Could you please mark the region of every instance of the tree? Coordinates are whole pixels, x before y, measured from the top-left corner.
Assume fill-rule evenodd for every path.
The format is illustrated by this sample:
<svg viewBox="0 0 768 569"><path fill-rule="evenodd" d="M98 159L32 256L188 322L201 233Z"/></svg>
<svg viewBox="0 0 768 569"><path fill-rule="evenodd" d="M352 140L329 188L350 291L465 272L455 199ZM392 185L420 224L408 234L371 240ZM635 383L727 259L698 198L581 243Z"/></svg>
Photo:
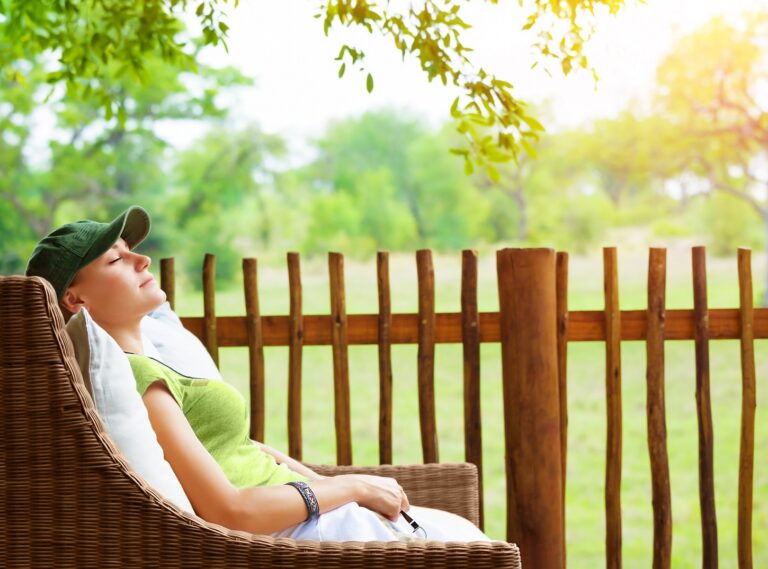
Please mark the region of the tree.
<svg viewBox="0 0 768 569"><path fill-rule="evenodd" d="M679 138L696 164L697 171L708 183L711 190L726 193L747 203L757 214L762 222L766 245L768 245L768 176L765 166L768 160L768 113L760 102L760 91L768 78L768 12L745 14L738 22L732 23L717 17L692 34L681 39L660 66L657 73L659 110L677 127ZM768 273L766 273L766 286L763 293L763 305L768 305Z"/></svg>
<svg viewBox="0 0 768 569"><path fill-rule="evenodd" d="M483 234L489 206L468 178L461 175L461 168L446 151L450 147L451 139L441 132L433 133L417 120L394 110L382 110L332 124L318 144L319 157L305 172L306 185L311 188L310 217L313 230L310 236L314 243L328 243L331 236L341 245L349 246L359 238L367 239L368 245L357 252L366 253L383 248L399 249L417 244L442 249L454 249L467 246L469 241ZM333 208L338 210L339 220L333 222ZM354 215L344 212L350 208L356 209Z"/></svg>
<svg viewBox="0 0 768 569"><path fill-rule="evenodd" d="M536 158L524 157L516 164L508 163L499 167L497 180L492 180L483 173L476 175L476 183L495 204L491 212L491 221L496 227L494 240L511 240L521 245L566 247L576 252L582 252L598 238L614 218L615 206L604 193L595 191L594 176L601 166L593 162L594 156L585 150L585 139L589 133L568 131L544 136L536 149ZM500 224L509 217L511 222L505 228Z"/></svg>
<svg viewBox="0 0 768 569"><path fill-rule="evenodd" d="M256 124L245 125L235 129L226 124L216 125L197 143L176 156L174 162L173 189L169 193L166 209L170 212L168 220L174 228L173 250L187 261L183 268L193 287L200 289L200 264L206 251L217 255L217 280L225 284L239 273L243 247L237 242L240 235L255 235L263 248L269 245L275 221L265 192L271 184L272 173L266 165L267 160L284 154L284 143L278 136L265 134ZM247 229L243 231L242 218L247 219ZM195 239L199 235L204 235L206 239Z"/></svg>
<svg viewBox="0 0 768 569"><path fill-rule="evenodd" d="M202 43L226 46L228 27L223 9L229 0L143 0L32 2L21 0L10 0L0 3L0 64L8 77L20 78L24 71L19 62L41 54L56 61L47 77L52 84L64 83L71 96L95 98L103 107L108 119L114 111L121 116L126 110L109 96L105 86L126 75L147 77L145 61L150 55L194 70L196 54L188 49L191 37L180 23L184 10L194 5ZM388 38L399 53L417 58L429 81L437 78L462 90L451 108L466 146L455 151L466 159L467 168L516 157L524 139L535 139L543 128L512 93L512 84L472 64L468 54L472 48L463 44L463 31L470 26L461 18L461 0L427 0L401 8L371 0L328 0L317 14L327 34L336 27L360 27ZM617 13L625 0L518 0L527 18L523 29L535 34L539 60L555 60L566 75L575 68L590 68L583 50L596 9ZM341 76L348 65L364 65L364 51L357 46L343 45L339 57ZM367 73L366 88L373 89L373 76ZM484 134L482 126L494 129L494 137ZM486 0L495 5L499 0Z"/></svg>
<svg viewBox="0 0 768 569"><path fill-rule="evenodd" d="M658 135L657 126L649 119L639 119L631 111L625 111L616 118L595 120L579 137L580 143L572 147L582 161L585 169L589 169L594 174L597 184L606 194L618 209L623 201L645 190L650 186L655 162L658 158L654 151L658 148L656 143Z"/></svg>
<svg viewBox="0 0 768 569"><path fill-rule="evenodd" d="M148 58L144 65L154 78L151 84L136 83L124 78L104 86L112 99L119 101L124 111L123 120L105 119L99 106L90 99L71 99L66 96L53 96L46 101L46 88L39 86L47 71L39 59L24 61L27 82L0 78L0 127L4 135L0 137L0 197L12 220L0 223L0 240L3 244L2 260L6 272L21 272L24 268L23 260L37 240L61 222L88 217L104 218L115 215L130 203L141 203L155 211L166 212L160 208L166 189L167 175L162 162L168 144L153 130L156 122L183 119L199 119L222 116L223 112L213 100L213 94L222 89L242 84L247 80L231 69L220 70L201 68L196 79L197 87L190 89L180 68L159 58ZM45 141L42 153L39 142L33 145L32 129L41 110L50 113L56 122L52 139ZM158 223L144 246L149 249L157 247L167 236L167 224Z"/></svg>

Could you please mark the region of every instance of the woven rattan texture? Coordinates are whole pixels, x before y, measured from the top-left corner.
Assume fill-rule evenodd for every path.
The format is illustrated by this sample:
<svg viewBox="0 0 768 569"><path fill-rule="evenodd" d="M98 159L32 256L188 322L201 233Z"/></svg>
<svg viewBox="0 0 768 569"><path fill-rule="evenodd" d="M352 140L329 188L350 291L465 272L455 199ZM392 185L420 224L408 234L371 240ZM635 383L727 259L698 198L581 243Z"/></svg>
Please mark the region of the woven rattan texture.
<svg viewBox="0 0 768 569"><path fill-rule="evenodd" d="M274 538L229 530L184 512L158 495L132 470L107 434L83 382L51 285L39 277L0 276L0 567L144 568L337 567L359 568L392 567L487 567L520 568L518 547L504 542L481 543L319 542ZM382 471L397 477L413 498L411 503L448 509L477 522L477 472L465 465L420 465L416 467L383 467L365 472ZM462 499L454 492L461 487Z"/></svg>

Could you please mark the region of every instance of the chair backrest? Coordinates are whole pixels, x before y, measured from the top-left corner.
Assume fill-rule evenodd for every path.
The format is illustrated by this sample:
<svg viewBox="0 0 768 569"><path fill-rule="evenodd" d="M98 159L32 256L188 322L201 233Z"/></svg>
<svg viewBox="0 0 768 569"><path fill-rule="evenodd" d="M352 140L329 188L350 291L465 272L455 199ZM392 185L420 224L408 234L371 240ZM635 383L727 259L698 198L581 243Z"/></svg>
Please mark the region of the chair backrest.
<svg viewBox="0 0 768 569"><path fill-rule="evenodd" d="M40 277L0 276L0 450L0 524L11 530L0 532L0 567L58 564L65 566L82 566L87 557L103 555L97 548L82 546L96 542L106 549L118 546L125 539L142 540L148 528L161 529L163 524L203 526L202 520L183 512L165 500L133 471L106 431L83 381L52 286Z"/></svg>

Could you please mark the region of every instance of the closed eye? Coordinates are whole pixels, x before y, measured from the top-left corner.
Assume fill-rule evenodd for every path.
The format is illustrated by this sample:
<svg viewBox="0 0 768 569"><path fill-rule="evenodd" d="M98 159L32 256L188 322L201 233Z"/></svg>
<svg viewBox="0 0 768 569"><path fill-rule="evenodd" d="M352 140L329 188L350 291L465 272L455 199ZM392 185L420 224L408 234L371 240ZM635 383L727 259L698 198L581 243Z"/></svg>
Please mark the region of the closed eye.
<svg viewBox="0 0 768 569"><path fill-rule="evenodd" d="M123 258L121 257L119 257L115 259L114 260L109 262L109 264L113 264L119 260Z"/></svg>

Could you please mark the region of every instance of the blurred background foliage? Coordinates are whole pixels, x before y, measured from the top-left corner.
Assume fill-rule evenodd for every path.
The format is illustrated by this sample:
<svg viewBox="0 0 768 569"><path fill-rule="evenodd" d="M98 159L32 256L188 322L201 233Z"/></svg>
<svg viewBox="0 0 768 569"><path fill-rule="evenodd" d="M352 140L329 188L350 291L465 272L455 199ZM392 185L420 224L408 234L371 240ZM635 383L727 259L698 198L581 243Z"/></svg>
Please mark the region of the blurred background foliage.
<svg viewBox="0 0 768 569"><path fill-rule="evenodd" d="M193 74L184 63L147 56L142 63L152 79L144 83L116 75L103 84L124 114L107 118L101 102L71 97L45 83L46 65L42 55L15 61L25 77L0 77L0 273L21 273L36 241L57 225L79 219L109 219L131 204L143 204L153 215L153 230L143 249L154 257L175 255L191 286L198 286L203 253L216 253L219 284L225 286L239 276L241 257L254 256L267 260L281 258L288 249L312 256L335 250L357 259L370 259L377 250L410 251L424 247L446 252L488 246L553 246L578 254L605 242L613 229L643 227L654 238L703 238L713 254L732 255L737 246L763 248L768 228L768 118L761 90L768 79L768 18L765 13L747 14L739 26L718 18L678 42L662 61L647 105L567 131L547 132L530 151L499 165L495 177L483 169L466 175L463 160L448 151L457 145L456 123L448 122L436 130L406 111L388 108L331 123L323 135L309 142L313 157L298 165L287 159L286 141L254 124L245 124L220 103L225 95L253 83L234 68L211 68L199 63ZM206 124L205 134L182 149L172 147L160 136L158 127L193 121ZM34 132L42 117L53 126L46 141ZM533 113L546 123L546 110L534 109Z"/></svg>
<svg viewBox="0 0 768 569"><path fill-rule="evenodd" d="M193 72L198 71L200 51L204 46L227 46L229 35L229 0L95 0L32 2L21 0L0 1L0 67L7 78L23 82L30 76L24 60L45 56L50 58L44 81L65 89L67 96L97 101L107 119L115 115L122 126L130 109L125 100L114 96L113 85L126 79L142 81L153 78L153 70L144 60L158 57L167 63ZM537 140L544 127L528 112L525 103L512 94L512 84L470 61L471 46L463 44L468 25L463 19L466 3L461 0L424 0L414 3L382 2L375 0L330 0L315 6L314 13L326 36L356 28L392 41L389 48L417 62L430 83L434 80L457 88L459 93L450 108L460 140L454 153L464 157L467 171L481 165L495 178L494 162L511 160ZM536 40L531 46L536 56L535 65L553 63L567 76L573 69L593 70L583 48L592 35L595 10L616 14L624 5L624 0L518 0L518 10L526 20L520 31L535 32ZM367 73L365 82L368 93L374 89L374 75L369 71L363 45L343 43L337 59L341 78L349 65ZM483 127L493 127L489 137ZM230 2L236 9L240 0Z"/></svg>

